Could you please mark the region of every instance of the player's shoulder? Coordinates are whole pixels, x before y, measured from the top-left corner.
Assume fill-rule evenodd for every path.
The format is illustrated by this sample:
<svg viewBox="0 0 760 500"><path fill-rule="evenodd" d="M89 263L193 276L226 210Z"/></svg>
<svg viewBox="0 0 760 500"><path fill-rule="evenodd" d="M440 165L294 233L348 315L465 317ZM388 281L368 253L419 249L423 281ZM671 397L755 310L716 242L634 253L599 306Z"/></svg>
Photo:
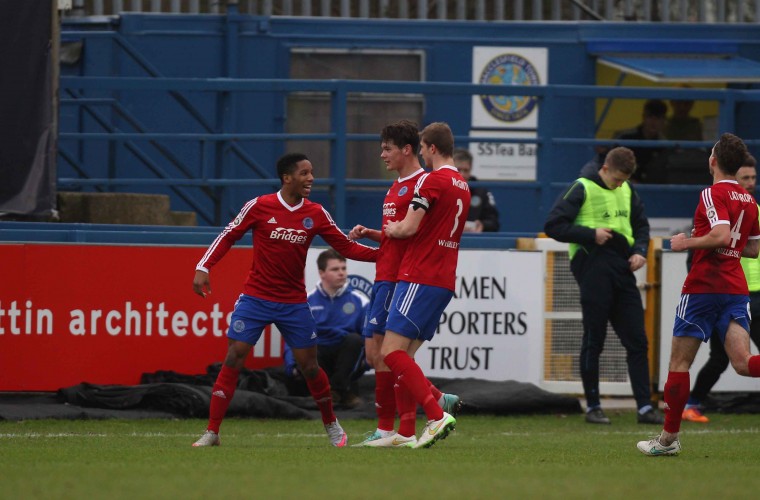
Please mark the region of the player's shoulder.
<svg viewBox="0 0 760 500"><path fill-rule="evenodd" d="M307 199L303 199L303 204L296 213L298 217L302 217L307 228L310 229L315 226L322 227L326 225L335 225L334 219L324 206L317 202L313 202Z"/></svg>
<svg viewBox="0 0 760 500"><path fill-rule="evenodd" d="M458 175L458 172L453 167L445 166L429 172L427 172L420 176L417 181L418 185L431 185L435 184L440 185L450 183L450 179L454 177L454 174Z"/></svg>
<svg viewBox="0 0 760 500"><path fill-rule="evenodd" d="M313 217L321 214L325 211L323 207L319 202L314 202L306 198L303 198L301 204L293 213L299 216L309 216Z"/></svg>
<svg viewBox="0 0 760 500"><path fill-rule="evenodd" d="M418 182L422 176L426 175L425 170L419 168L419 170L408 176L404 178L400 178L395 181L399 184L414 184Z"/></svg>
<svg viewBox="0 0 760 500"><path fill-rule="evenodd" d="M260 195L246 203L252 206L256 206L257 205L261 207L272 206L279 203L276 193L266 194Z"/></svg>

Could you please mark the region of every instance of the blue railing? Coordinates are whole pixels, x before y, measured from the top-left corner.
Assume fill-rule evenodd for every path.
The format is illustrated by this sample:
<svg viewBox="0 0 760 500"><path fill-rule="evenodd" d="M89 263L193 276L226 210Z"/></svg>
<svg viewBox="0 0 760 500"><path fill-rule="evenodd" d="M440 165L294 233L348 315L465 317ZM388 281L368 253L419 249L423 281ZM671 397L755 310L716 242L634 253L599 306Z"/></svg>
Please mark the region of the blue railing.
<svg viewBox="0 0 760 500"><path fill-rule="evenodd" d="M736 105L747 102L760 102L760 90L722 89L700 89L586 86L572 85L513 86L431 82L386 82L351 80L300 80L199 78L69 77L60 78L60 89L72 97L62 101L63 105L92 106L96 101L81 92L128 91L166 91L185 106L194 107L182 92L206 92L227 95L238 92L253 92L279 94L298 92L319 92L330 96L332 115L332 132L311 134L214 132L208 122L202 127L208 131L202 133L160 132L122 132L115 128L102 132L62 132L59 139L83 142L104 141L135 145L134 141L151 141L155 146L174 141L197 141L201 155L201 174L193 175L190 168L180 168L185 177L170 176L155 165L151 170L156 176L151 178L119 177L87 178L87 166L75 165L82 178L66 177L58 179L60 185L71 187L138 186L167 186L178 192L184 187L192 186L210 188L205 194L214 202L214 217L207 213L199 214L218 225L227 219L220 216L223 202L218 190L233 186L279 186L279 179L268 178L240 146L240 142L302 140L330 142L332 177L319 180L317 184L328 187L333 197L335 220L340 225L345 225L347 190L356 187L375 187L387 185L387 180L346 179L346 149L350 141L377 141L377 134L353 134L347 132L346 119L347 102L350 94L361 93L436 95L501 95L536 96L539 100L539 126L536 138L512 138L481 136L455 136L456 143L489 142L528 143L539 145L536 182L517 182L522 189L538 190L543 207L550 206L557 189L558 169L562 163L562 148L568 145L590 146L611 144L659 147L710 147L711 141L642 141L602 140L586 137L560 137L553 131L552 120L563 98L594 99L684 99L717 101L719 108L719 131L734 131ZM215 166L221 151L230 151L243 158L262 179L238 179L220 172ZM672 190L675 186L642 186L645 191ZM68 161L75 156L62 149L63 160ZM516 184L511 182L489 181L487 185ZM98 104L112 104L113 99L98 99ZM760 145L760 140L746 140L750 146ZM227 118L218 116L216 122L224 122Z"/></svg>
<svg viewBox="0 0 760 500"><path fill-rule="evenodd" d="M0 243L47 244L103 244L126 245L154 245L169 246L184 245L207 246L214 240L222 229L221 227L204 226L196 227L174 226L132 225L64 223L17 222L0 221ZM461 247L467 249L511 249L516 247L518 238L526 237L531 238L536 237L536 233L514 232L464 234ZM242 246L250 246L250 240L245 238L236 243ZM318 246L328 246L321 238L317 238L314 244ZM365 244L376 246L372 241L361 241Z"/></svg>

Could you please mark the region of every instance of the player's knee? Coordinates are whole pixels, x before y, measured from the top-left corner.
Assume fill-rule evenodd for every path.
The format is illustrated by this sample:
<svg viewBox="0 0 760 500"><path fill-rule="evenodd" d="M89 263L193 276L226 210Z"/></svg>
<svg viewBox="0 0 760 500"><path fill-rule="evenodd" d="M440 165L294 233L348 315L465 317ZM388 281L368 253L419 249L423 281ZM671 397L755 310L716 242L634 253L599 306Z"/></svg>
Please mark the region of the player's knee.
<svg viewBox="0 0 760 500"><path fill-rule="evenodd" d="M229 367L239 369L243 367L248 353L250 352L250 348L246 349L246 345L237 345L243 343L238 343L229 345L227 353L224 362L225 365Z"/></svg>
<svg viewBox="0 0 760 500"><path fill-rule="evenodd" d="M736 373L742 376L750 376L749 368L748 364L747 359L738 359L736 360L731 360L731 364Z"/></svg>
<svg viewBox="0 0 760 500"><path fill-rule="evenodd" d="M384 361L386 357L397 349L391 348L392 347L387 347L384 345L381 349L379 358L383 360Z"/></svg>
<svg viewBox="0 0 760 500"><path fill-rule="evenodd" d="M305 379L313 379L318 375L319 371L319 367L316 359L312 360L314 361L310 360L298 366Z"/></svg>

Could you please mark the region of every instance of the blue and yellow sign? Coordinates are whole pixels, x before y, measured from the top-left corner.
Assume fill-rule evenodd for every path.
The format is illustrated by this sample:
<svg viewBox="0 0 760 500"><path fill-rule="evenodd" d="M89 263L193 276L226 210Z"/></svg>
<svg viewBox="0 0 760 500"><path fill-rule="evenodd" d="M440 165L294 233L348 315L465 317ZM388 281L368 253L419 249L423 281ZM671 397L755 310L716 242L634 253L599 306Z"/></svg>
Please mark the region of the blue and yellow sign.
<svg viewBox="0 0 760 500"><path fill-rule="evenodd" d="M479 83L493 85L540 85L538 72L531 62L519 55L506 53L493 58L486 64L479 78ZM537 97L533 96L495 95L481 95L480 100L487 112L495 119L506 122L515 122L521 120L531 113L537 104Z"/></svg>

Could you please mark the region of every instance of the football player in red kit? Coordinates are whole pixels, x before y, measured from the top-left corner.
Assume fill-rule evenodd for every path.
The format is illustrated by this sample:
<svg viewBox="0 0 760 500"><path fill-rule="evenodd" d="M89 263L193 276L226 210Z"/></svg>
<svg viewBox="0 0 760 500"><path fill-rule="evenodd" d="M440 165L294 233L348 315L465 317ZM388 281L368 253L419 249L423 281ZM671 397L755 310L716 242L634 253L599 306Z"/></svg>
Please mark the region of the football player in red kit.
<svg viewBox="0 0 760 500"><path fill-rule="evenodd" d="M400 239L411 238L400 266L398 280L390 306L385 335L381 351L386 364L397 378L399 385L407 390L410 397L424 408L428 421L413 447L419 448L432 446L437 440L445 438L456 425L456 419L442 408L431 392L427 379L412 357L424 341L432 339L438 326L441 315L453 296L459 247L470 204L470 189L453 164L453 135L447 123L437 122L429 125L420 133L421 154L427 167L432 168L432 172L423 174L417 182L411 204L404 219L388 222L384 229L388 237Z"/></svg>
<svg viewBox="0 0 760 500"><path fill-rule="evenodd" d="M354 446L379 447L409 447L415 445L416 402L407 395L407 391L396 383L396 378L384 362L381 352L391 300L398 280L398 270L410 240L389 238L384 232L357 225L348 233L351 239L366 237L380 243L376 272L364 333L367 360L375 370L375 404L378 421L377 429L368 435L365 440ZM418 152L420 139L417 125L405 119L385 126L381 133L381 157L389 171L395 171L399 176L387 192L383 203L382 226L393 220L404 220L414 193L414 187L421 176L425 173L419 163ZM447 412L456 416L460 406L459 397L453 394L443 394L431 384L431 391L440 404ZM394 432L397 409L399 414L399 432Z"/></svg>
<svg viewBox="0 0 760 500"><path fill-rule="evenodd" d="M709 161L709 168L715 182L703 191L694 216L694 229L691 239L683 233L671 237L671 247L673 251L694 250L693 262L683 286L680 302L676 311L668 376L664 387L665 421L662 433L650 440L637 442L638 450L648 456L677 455L682 449L678 438L683 410L689 397L690 383L689 370L701 343L709 341L711 334L720 336L732 365L738 374L753 377L760 377L760 356L750 354L749 323L749 295L747 283L740 262L741 257L757 258L760 247L760 227L758 223L758 207L752 195L746 192L737 182L735 176L748 154L745 143L733 134L725 133L714 146Z"/></svg>
<svg viewBox="0 0 760 500"><path fill-rule="evenodd" d="M312 165L306 155L296 153L283 156L277 161L277 172L282 185L277 193L260 196L248 202L212 243L197 265L193 285L194 292L204 297L211 292L209 276L210 270L244 234L251 230L253 234L253 255L251 267L243 292L235 305L228 332L228 351L212 392L207 431L192 446L214 446L220 444L219 428L235 391L239 373L247 356L260 337L265 326L274 322L293 352L311 394L319 407L324 425L333 446L344 447L348 439L333 411L329 381L324 371L318 366L316 325L307 303L304 278L305 264L308 249L314 237L319 235L342 255L355 260L374 262L378 253L376 249L356 243L339 230L329 213L319 204L308 200L314 179Z"/></svg>

